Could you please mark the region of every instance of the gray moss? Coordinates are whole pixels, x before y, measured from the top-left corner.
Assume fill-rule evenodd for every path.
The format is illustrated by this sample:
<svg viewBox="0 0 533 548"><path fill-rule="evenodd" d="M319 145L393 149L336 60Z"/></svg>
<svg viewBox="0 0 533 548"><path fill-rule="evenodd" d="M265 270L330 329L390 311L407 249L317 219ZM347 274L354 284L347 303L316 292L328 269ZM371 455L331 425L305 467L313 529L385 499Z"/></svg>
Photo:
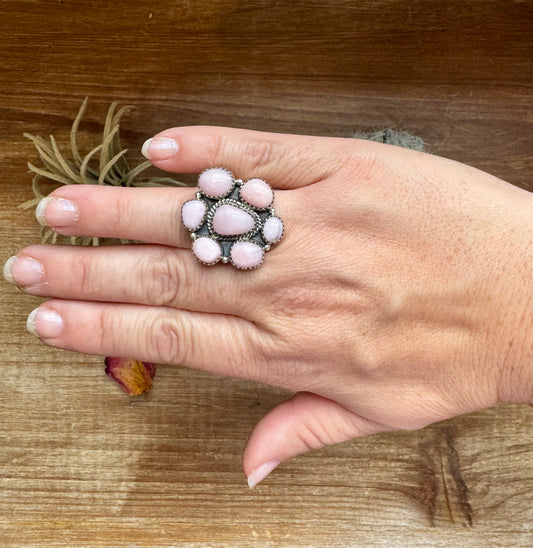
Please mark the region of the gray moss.
<svg viewBox="0 0 533 548"><path fill-rule="evenodd" d="M351 137L366 140L388 144L418 151L427 152L426 144L422 138L411 134L406 131L387 128L371 132L357 132Z"/></svg>

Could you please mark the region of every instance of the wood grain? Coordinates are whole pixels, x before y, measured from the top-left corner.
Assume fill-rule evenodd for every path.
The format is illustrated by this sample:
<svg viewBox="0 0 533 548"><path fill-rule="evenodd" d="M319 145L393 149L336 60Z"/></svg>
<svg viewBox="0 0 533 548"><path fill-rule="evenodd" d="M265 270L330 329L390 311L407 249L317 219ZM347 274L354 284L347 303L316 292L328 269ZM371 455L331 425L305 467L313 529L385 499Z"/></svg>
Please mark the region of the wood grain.
<svg viewBox="0 0 533 548"><path fill-rule="evenodd" d="M0 546L5 547L167 546L216 547L491 546L533 546L533 411L525 406L502 406L408 433L383 434L305 455L281 466L264 484L250 492L240 469L240 456L246 437L257 420L288 395L272 388L168 366L159 368L154 387L147 397L130 400L104 375L102 359L49 349L24 332L25 318L38 302L4 283L0 285L1 392L0 405ZM32 196L26 162L37 155L21 133L53 134L66 144L70 125L84 96L91 99L81 138L82 146L97 142L106 108L114 99L138 107L123 123L123 136L133 158L140 159L139 148L145 138L171 125L216 124L295 133L348 136L359 130L399 126L425 138L431 151L478 167L533 191L533 46L531 1L371 1L163 0L156 2L85 0L3 0L0 15L0 216L2 261L39 237L32 215L15 207Z"/></svg>

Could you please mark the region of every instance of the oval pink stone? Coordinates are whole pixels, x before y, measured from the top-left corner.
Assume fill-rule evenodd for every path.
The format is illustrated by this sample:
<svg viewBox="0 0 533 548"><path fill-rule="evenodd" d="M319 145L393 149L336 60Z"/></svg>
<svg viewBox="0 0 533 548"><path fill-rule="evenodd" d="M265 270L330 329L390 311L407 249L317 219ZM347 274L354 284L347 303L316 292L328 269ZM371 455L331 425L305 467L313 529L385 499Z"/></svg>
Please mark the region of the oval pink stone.
<svg viewBox="0 0 533 548"><path fill-rule="evenodd" d="M202 262L206 264L214 264L219 261L222 255L222 250L220 245L212 239L207 237L199 237L193 243L192 250L196 257Z"/></svg>
<svg viewBox="0 0 533 548"><path fill-rule="evenodd" d="M261 209L267 208L273 203L274 195L272 188L263 180L258 178L252 178L243 184L240 191L241 198L254 207Z"/></svg>
<svg viewBox="0 0 533 548"><path fill-rule="evenodd" d="M263 235L266 241L273 244L279 242L283 234L283 225L282 221L278 217L272 216L267 219L264 224L263 229Z"/></svg>
<svg viewBox="0 0 533 548"><path fill-rule="evenodd" d="M230 204L223 204L217 208L213 217L212 225L215 232L224 236L235 235L239 235L247 233L254 228L255 224L254 218L250 214L243 210Z"/></svg>
<svg viewBox="0 0 533 548"><path fill-rule="evenodd" d="M211 168L202 172L199 177L198 185L201 191L208 196L213 197L222 197L229 193L233 187L234 183L233 175L228 171L222 168Z"/></svg>
<svg viewBox="0 0 533 548"><path fill-rule="evenodd" d="M232 247L230 252L231 260L235 267L242 269L249 269L258 267L262 263L264 255L263 249L258 245L252 242L241 241L235 243Z"/></svg>
<svg viewBox="0 0 533 548"><path fill-rule="evenodd" d="M183 204L182 209L182 221L185 226L190 230L194 230L200 227L204 218L207 207L206 203L201 200L189 200Z"/></svg>

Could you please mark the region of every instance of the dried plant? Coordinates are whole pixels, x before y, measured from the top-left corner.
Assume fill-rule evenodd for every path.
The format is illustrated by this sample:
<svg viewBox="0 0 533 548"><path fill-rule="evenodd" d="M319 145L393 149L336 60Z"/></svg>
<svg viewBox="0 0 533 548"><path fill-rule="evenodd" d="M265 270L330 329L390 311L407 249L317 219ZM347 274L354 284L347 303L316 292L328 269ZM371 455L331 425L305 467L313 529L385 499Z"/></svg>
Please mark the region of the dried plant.
<svg viewBox="0 0 533 548"><path fill-rule="evenodd" d="M70 158L65 158L58 146L55 138L51 134L49 143L41 137L25 133L24 136L32 141L38 152L44 167L38 167L29 162L28 167L34 174L32 187L35 198L23 203L20 207L27 209L35 206L49 193L42 190L41 183L45 180L52 181L60 185L81 184L108 185L130 187L186 186L185 184L168 177L155 177L140 179L139 175L152 165L148 160L131 169L126 157L127 149L122 149L119 135L121 118L134 107L126 105L117 110L117 103L112 103L108 110L104 126L101 143L84 156L80 154L77 143L78 129L87 107L88 98L85 98L73 123L70 134ZM73 245L96 245L118 241L93 237L62 237L46 227L41 228L41 243L69 243ZM123 243L129 243L128 239L119 241Z"/></svg>

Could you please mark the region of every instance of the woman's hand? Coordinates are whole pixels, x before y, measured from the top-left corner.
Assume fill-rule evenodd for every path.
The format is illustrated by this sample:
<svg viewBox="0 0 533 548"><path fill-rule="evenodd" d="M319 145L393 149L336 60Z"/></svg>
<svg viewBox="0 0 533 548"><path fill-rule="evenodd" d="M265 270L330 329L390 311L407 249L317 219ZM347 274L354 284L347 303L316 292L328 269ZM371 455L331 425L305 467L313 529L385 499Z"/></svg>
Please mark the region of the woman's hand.
<svg viewBox="0 0 533 548"><path fill-rule="evenodd" d="M224 264L208 267L199 264L190 252L190 236L180 223L181 204L195 195L195 189L142 189L78 186L61 187L39 207L40 220L61 234L125 238L145 241L144 245L92 248L29 246L7 263L6 277L32 295L52 297L32 314L29 328L49 345L85 353L128 356L155 362L175 363L216 373L256 380L298 392L295 397L277 407L256 426L244 452L244 470L253 486L279 463L307 450L382 431L420 428L427 424L504 401L533 402L533 195L470 167L434 156L365 141L285 135L209 127L184 127L166 130L145 144L144 151L157 167L173 172L199 172L210 166L225 166L239 178L262 177L276 189L275 206L286 227L283 240L267 254L264 266L244 273Z"/></svg>

